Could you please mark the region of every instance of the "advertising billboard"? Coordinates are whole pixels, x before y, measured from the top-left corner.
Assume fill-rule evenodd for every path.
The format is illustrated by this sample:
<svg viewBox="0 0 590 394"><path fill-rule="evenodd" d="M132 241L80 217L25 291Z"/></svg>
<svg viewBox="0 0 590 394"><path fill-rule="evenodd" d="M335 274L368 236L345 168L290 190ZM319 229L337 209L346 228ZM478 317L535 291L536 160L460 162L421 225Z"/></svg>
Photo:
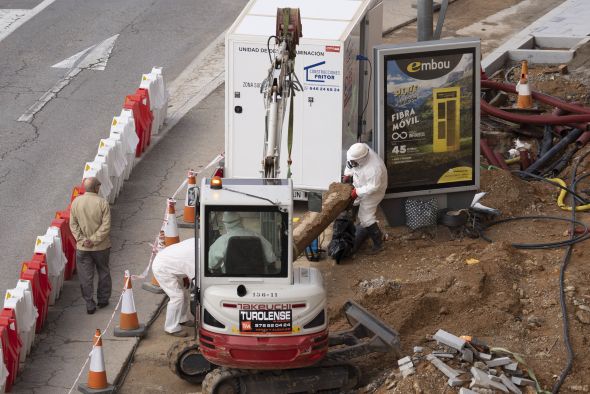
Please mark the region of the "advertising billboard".
<svg viewBox="0 0 590 394"><path fill-rule="evenodd" d="M430 41L398 46L390 45L376 47L375 52L377 93L376 120L378 125L377 148L386 165L388 172L388 183L387 196L394 197L473 190L479 186L479 39L454 39L452 40Z"/></svg>

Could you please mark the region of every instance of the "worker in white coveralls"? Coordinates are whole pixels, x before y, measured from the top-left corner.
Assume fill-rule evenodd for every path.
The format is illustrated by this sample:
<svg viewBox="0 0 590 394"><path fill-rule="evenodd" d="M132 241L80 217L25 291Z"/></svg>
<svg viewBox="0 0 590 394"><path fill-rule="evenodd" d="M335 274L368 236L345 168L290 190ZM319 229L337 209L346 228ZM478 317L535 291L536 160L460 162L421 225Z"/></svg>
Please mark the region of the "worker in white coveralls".
<svg viewBox="0 0 590 394"><path fill-rule="evenodd" d="M272 246L266 238L257 232L244 228L241 217L238 213L230 211L223 212L222 220L226 233L220 236L211 246L208 253L208 265L210 270L219 272L226 273L226 268L224 264L227 251L228 242L231 237L238 236L245 236L256 237L261 240L262 252L267 266L271 266L275 264L276 258Z"/></svg>
<svg viewBox="0 0 590 394"><path fill-rule="evenodd" d="M382 159L367 145L363 143L355 143L347 150L347 163L344 173L344 181L347 182L352 176L352 182L354 187L351 193L351 197L354 201L354 205L358 207L358 224L356 228L355 241L353 249L353 253L359 249L369 236L371 238L373 245L371 252L376 253L383 249L383 234L378 225L376 214L377 207L384 197L388 180L386 167Z"/></svg>
<svg viewBox="0 0 590 394"><path fill-rule="evenodd" d="M193 326L195 321L191 319L189 309L190 295L184 284L186 277L190 282L195 276L195 238L190 238L176 244L171 245L160 251L153 260L152 270L154 275L163 291L168 295L169 299L166 312L165 327L164 329L167 334L178 337L186 337L188 334L184 331L182 326Z"/></svg>

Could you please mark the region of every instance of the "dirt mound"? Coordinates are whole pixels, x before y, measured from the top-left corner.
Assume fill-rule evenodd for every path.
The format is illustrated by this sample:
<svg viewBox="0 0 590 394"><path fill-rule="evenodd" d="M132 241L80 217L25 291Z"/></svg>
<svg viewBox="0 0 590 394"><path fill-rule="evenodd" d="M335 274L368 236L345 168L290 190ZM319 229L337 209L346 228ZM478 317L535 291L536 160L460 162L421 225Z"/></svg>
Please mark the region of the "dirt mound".
<svg viewBox="0 0 590 394"><path fill-rule="evenodd" d="M542 191L532 183L523 180L507 171L499 170L489 170L481 169L480 189L487 193L481 200L481 204L494 208L501 209L503 216L515 216L535 212L538 204L544 202Z"/></svg>

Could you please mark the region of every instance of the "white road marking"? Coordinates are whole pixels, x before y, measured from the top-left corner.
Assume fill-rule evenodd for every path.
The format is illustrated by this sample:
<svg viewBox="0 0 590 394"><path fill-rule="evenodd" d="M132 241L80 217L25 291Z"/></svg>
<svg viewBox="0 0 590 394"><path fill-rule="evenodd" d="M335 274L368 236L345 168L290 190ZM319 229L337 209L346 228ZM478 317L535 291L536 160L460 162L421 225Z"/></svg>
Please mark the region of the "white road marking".
<svg viewBox="0 0 590 394"><path fill-rule="evenodd" d="M2 41L18 28L54 2L56 0L44 0L34 8L29 10L12 10L8 9L0 10L0 41Z"/></svg>
<svg viewBox="0 0 590 394"><path fill-rule="evenodd" d="M116 40L120 34L117 34L66 59L52 66L58 68L68 68L71 70L51 88L46 92L22 115L16 120L20 122L31 122L35 115L49 102L83 70L97 70L101 71L105 69Z"/></svg>

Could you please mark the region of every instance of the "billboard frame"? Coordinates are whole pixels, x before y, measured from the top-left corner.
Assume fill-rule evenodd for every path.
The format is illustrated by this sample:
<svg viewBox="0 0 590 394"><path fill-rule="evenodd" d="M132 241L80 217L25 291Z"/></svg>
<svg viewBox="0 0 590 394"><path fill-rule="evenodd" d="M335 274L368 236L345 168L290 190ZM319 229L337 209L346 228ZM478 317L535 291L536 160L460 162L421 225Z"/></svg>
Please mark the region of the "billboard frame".
<svg viewBox="0 0 590 394"><path fill-rule="evenodd" d="M386 44L375 47L373 55L373 67L375 86L374 95L374 111L376 131L373 141L375 150L385 162L385 104L384 77L386 69L385 60L387 56L399 56L416 54L421 57L426 56L431 52L440 53L446 51L452 52L459 50L473 50L474 55L473 64L473 74L474 78L473 95L474 102L473 113L473 184L467 185L431 188L397 192L387 192L385 199L435 195L478 190L480 185L480 63L481 54L480 49L480 40L476 38L458 38L452 39L429 41L406 44Z"/></svg>

